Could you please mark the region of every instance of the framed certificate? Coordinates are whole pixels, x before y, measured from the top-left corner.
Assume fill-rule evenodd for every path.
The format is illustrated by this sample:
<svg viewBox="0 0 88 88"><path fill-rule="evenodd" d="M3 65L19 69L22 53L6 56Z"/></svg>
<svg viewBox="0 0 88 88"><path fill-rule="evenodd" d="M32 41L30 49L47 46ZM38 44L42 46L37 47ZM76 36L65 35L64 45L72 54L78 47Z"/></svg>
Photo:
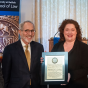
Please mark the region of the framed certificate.
<svg viewBox="0 0 88 88"><path fill-rule="evenodd" d="M42 75L41 79L42 85L50 84L51 85L66 84L67 83L68 75L68 52L43 52L42 55L44 62L42 62L41 71L41 75Z"/></svg>

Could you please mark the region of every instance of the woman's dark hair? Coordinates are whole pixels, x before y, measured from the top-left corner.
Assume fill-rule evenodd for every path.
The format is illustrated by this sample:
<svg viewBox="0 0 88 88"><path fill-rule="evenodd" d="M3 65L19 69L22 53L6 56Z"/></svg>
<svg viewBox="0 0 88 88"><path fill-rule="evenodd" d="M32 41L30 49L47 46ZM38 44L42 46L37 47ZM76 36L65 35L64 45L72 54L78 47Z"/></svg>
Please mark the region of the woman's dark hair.
<svg viewBox="0 0 88 88"><path fill-rule="evenodd" d="M60 40L58 41L65 41L65 38L63 33L64 31L64 29L67 24L71 24L75 25L75 26L77 33L76 39L80 41L82 41L82 38L81 29L77 21L70 19L67 19L63 20L63 21L59 28L58 29L60 33L59 36L60 34Z"/></svg>

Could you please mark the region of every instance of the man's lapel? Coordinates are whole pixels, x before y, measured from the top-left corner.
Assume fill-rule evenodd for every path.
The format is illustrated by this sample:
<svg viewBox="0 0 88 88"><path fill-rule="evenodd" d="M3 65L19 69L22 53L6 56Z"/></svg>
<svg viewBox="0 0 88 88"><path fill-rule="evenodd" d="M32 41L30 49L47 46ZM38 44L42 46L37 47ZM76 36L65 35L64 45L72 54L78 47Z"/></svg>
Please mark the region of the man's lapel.
<svg viewBox="0 0 88 88"><path fill-rule="evenodd" d="M35 44L33 40L30 44L31 48L31 66L35 65L34 64L36 53L35 49L36 51L35 46Z"/></svg>
<svg viewBox="0 0 88 88"><path fill-rule="evenodd" d="M16 47L20 56L21 57L23 62L27 67L28 68L26 57L24 52L20 39L17 43L17 46Z"/></svg>

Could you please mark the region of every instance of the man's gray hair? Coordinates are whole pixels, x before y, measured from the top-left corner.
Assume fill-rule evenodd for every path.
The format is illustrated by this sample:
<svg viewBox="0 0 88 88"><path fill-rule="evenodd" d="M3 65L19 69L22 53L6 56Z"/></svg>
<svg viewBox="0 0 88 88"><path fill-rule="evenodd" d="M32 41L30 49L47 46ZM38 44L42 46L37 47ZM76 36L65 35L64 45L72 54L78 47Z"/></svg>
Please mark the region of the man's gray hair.
<svg viewBox="0 0 88 88"><path fill-rule="evenodd" d="M23 30L23 28L24 24L28 22L32 24L33 24L34 31L35 29L34 25L31 21L27 20L28 21L24 21L24 22L19 24L19 29L22 30Z"/></svg>

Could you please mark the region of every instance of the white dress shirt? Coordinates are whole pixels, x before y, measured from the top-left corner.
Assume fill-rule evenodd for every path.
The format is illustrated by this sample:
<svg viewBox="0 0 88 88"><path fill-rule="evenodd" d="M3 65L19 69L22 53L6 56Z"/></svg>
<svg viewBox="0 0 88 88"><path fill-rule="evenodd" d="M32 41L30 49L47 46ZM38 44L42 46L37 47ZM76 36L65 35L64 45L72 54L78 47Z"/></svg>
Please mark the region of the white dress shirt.
<svg viewBox="0 0 88 88"><path fill-rule="evenodd" d="M22 40L21 38L21 43L24 51L24 53L26 48L25 47L26 45ZM28 45L28 49L30 53L30 58L31 56L31 51L30 42Z"/></svg>

